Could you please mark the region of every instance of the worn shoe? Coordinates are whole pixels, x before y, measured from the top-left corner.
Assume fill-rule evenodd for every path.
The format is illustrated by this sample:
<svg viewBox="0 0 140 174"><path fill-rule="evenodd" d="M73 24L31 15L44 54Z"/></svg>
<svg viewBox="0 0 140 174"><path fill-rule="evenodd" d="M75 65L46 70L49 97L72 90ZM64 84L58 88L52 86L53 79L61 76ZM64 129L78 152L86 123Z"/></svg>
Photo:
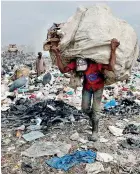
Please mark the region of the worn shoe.
<svg viewBox="0 0 140 174"><path fill-rule="evenodd" d="M99 120L98 119L94 119L92 120L91 118L90 124L91 122L92 130L92 135L88 137L89 141L97 141L98 139L98 130Z"/></svg>
<svg viewBox="0 0 140 174"><path fill-rule="evenodd" d="M90 141L96 142L98 139L98 132L93 132L92 135L89 136L88 139Z"/></svg>

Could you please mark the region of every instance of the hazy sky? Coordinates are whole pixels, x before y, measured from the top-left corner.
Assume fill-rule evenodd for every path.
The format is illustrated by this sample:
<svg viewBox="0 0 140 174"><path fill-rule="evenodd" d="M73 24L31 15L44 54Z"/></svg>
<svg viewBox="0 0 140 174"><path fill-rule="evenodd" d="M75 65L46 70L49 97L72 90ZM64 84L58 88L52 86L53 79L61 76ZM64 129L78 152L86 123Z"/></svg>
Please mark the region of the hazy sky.
<svg viewBox="0 0 140 174"><path fill-rule="evenodd" d="M81 5L90 6L98 2L90 2L91 1L82 2L78 1L76 2L70 1L72 2L66 1L68 2L61 1L57 2L53 1L51 2L39 1L31 2L33 1L27 2L22 1L4 2L4 0L1 4L1 19L2 25L1 27L2 45L6 45L10 43L23 44L30 44L34 46L38 49L42 49L42 42L46 39L47 29L51 26L53 22L63 22L67 20L76 10L77 7ZM134 2L103 2L106 3L111 7L114 14L122 19L126 20L127 22L131 24L136 31L140 41L140 2L132 1Z"/></svg>

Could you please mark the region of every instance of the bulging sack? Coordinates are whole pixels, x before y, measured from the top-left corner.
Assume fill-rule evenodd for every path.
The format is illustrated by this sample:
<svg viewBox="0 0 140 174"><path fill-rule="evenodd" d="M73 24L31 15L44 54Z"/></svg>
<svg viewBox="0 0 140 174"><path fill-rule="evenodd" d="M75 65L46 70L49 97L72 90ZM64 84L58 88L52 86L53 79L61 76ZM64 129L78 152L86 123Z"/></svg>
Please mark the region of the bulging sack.
<svg viewBox="0 0 140 174"><path fill-rule="evenodd" d="M98 63L107 64L109 63L110 54L111 48L110 50L111 39L115 38L120 41L120 45L116 51L116 62L114 75L114 79L110 81L109 77L110 72L106 73L108 84L127 79L130 76L132 67L139 55L139 51L138 42L137 36L134 30L128 23L123 20L116 18L112 13L109 7L105 5L101 4L102 5L96 5L92 7L86 8L78 8L75 14L61 27L61 31L64 33L60 43L60 47L62 58L62 62L65 64L70 61L71 58L75 58L77 57L87 59L85 58L91 59Z"/></svg>

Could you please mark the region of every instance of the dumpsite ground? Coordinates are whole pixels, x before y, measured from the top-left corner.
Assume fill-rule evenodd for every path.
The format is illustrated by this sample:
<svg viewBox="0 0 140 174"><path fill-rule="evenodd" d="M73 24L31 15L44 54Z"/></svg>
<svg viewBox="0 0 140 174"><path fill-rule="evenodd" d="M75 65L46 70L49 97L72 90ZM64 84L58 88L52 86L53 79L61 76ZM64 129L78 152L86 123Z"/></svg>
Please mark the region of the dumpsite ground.
<svg viewBox="0 0 140 174"><path fill-rule="evenodd" d="M119 137L114 136L108 129L109 126L116 126L122 129L127 125L132 122L140 123L140 115L136 115L132 116L131 115L126 118L114 116L104 116L100 119L99 132L99 140L96 142L92 142L88 141L86 143L82 143L77 140L73 141L69 138L77 131L79 133L79 137L87 141L87 136L91 133L91 127L89 126L88 119L83 119L72 124L65 124L61 123L42 131L45 136L41 138L30 142L26 142L22 137L17 139L15 128L10 128L6 126L2 126L1 131L2 140L1 143L1 166L2 174L30 174L28 173L37 174L85 174L88 172L85 170L86 164L82 163L73 167L67 172L57 170L48 166L45 162L45 160L49 159L53 156L46 156L34 158L30 158L23 155L22 156L22 152L29 148L33 143L38 142L45 142L50 141L54 142L61 141L70 144L72 148L70 149L69 153L73 152L77 150L87 148L99 152L108 153L113 156L113 161L108 163L100 162L104 167L105 170L99 174L140 174L140 149L132 149L132 150L120 147L120 143L126 138L135 136L131 134L129 135L123 135ZM100 142L100 139L103 137L109 141L106 142ZM139 135L134 135L138 138L140 138ZM22 134L26 133L26 131L23 131Z"/></svg>
<svg viewBox="0 0 140 174"><path fill-rule="evenodd" d="M32 158L26 157L21 155L21 151L22 152L31 146L35 142L27 142L22 138L17 138L15 135L15 129L8 129L8 127L4 127L1 131L2 131L2 155L1 159L2 171L3 174L24 174L28 173L39 174L56 174L60 173L75 174L85 174L86 172L85 170L86 164L81 164L76 166L72 168L67 172L60 171L49 167L45 162L51 156L45 156L36 158ZM110 125L115 125L117 122L121 127L129 123L123 120L118 120L117 117L108 117L100 119L99 137L103 137L109 140L105 143L97 142L87 142L84 146L95 151L103 152L111 154L115 160L115 162L111 162L107 163L102 162L103 166L104 166L105 170L102 174L107 173L105 174L109 174L133 173L138 174L140 170L139 171L140 163L140 150L138 149L134 150L122 149L119 144L127 135L124 135L120 137L116 137L109 132L108 127ZM44 131L45 137L35 140L36 142L43 141L54 141L52 142L60 141L64 141L72 145L70 152L80 149L84 148L82 143L75 141L70 140L70 136L76 131L78 132L80 137L87 139L88 133L89 135L91 131L88 125L88 120L84 119L78 122L74 122L73 124L62 124L62 123L48 129L48 130ZM139 116L135 116L128 118L129 122L134 121L139 122L140 118ZM23 165L23 163L31 165L31 168Z"/></svg>

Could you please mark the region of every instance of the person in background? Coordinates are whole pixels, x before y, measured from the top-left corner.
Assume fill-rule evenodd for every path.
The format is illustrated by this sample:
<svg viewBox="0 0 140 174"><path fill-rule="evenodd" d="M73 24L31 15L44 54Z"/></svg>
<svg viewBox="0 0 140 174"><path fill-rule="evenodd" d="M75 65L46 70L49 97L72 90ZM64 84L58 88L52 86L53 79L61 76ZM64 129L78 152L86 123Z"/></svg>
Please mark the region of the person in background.
<svg viewBox="0 0 140 174"><path fill-rule="evenodd" d="M40 52L38 52L38 56L36 60L36 66L37 76L39 76L44 73L45 73L46 69L46 66L44 58L43 60L42 53Z"/></svg>
<svg viewBox="0 0 140 174"><path fill-rule="evenodd" d="M97 141L98 139L98 128L100 116L100 109L103 91L105 81L104 76L105 70L113 71L114 70L114 66L116 62L116 50L117 48L120 44L117 39L112 39L111 42L111 46L110 44L111 51L110 55L109 64L107 65L95 63L94 61L87 59L81 59L77 58L77 59L73 61L65 67L63 65L61 61L61 55L59 49L56 45L52 45L51 50L55 54L57 62L58 67L61 72L62 73L66 73L72 71L76 71L81 69L83 72L84 79L83 83L82 98L82 108L84 112L88 115L90 120L90 124L92 127L92 136L89 137L89 140L93 141ZM91 105L91 101L92 103L92 108ZM92 101L93 98L93 103ZM87 66L86 64L87 62Z"/></svg>

